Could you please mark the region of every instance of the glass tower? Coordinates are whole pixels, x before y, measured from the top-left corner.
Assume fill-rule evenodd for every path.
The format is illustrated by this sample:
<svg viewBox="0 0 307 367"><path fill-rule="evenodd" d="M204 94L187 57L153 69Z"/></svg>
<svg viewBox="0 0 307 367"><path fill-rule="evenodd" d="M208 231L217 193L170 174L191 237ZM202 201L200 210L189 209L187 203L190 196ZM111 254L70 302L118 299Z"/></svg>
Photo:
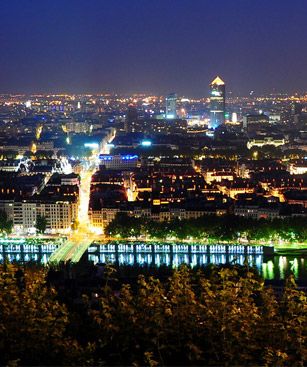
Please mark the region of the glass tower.
<svg viewBox="0 0 307 367"><path fill-rule="evenodd" d="M165 116L168 119L173 119L177 118L176 106L177 100L177 96L175 93L171 93L173 94L169 94L166 98L166 101Z"/></svg>
<svg viewBox="0 0 307 367"><path fill-rule="evenodd" d="M210 85L210 121L209 128L214 129L221 125L225 123L225 84L223 80L217 76Z"/></svg>

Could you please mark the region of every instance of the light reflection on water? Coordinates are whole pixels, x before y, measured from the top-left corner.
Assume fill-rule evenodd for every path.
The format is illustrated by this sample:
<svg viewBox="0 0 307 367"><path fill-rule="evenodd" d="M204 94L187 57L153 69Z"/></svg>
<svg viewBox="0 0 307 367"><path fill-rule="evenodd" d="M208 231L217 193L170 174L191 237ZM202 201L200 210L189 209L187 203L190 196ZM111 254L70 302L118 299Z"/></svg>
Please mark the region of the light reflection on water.
<svg viewBox="0 0 307 367"><path fill-rule="evenodd" d="M9 262L10 263L24 263L31 262L40 263L46 265L48 262L48 260L51 255L51 253L44 253L40 255L33 253L25 253L24 255L12 253L9 253L4 256L0 254L0 264L4 262L4 260Z"/></svg>
<svg viewBox="0 0 307 367"><path fill-rule="evenodd" d="M183 263L192 265L192 267L210 264L217 264L236 263L242 265L247 261L250 266L256 267L265 279L272 280L282 280L292 271L296 279L307 282L307 259L302 257L286 256L275 256L271 258L265 258L259 249L247 253L242 252L242 246L230 246L227 254L225 252L225 247L217 245L210 246L211 253L206 252L206 246L190 246L191 252L186 244L175 247L171 253L169 245L154 245L155 250L154 254L150 245L137 245L134 251L133 245L127 245L119 244L116 256L115 246L109 245L106 252L106 247L94 245L89 247L89 251L88 258L95 263L106 263L106 262L132 265L137 264L141 265L150 264L158 266L164 265L176 267ZM0 264L5 261L22 263L35 262L43 264L47 264L50 256L56 249L58 245L53 243L36 245L31 245L17 241L13 244L0 244Z"/></svg>
<svg viewBox="0 0 307 367"><path fill-rule="evenodd" d="M118 253L118 261L116 258L116 253L104 252L98 254L89 254L89 260L95 263L104 263L108 262L113 263L117 261L119 265L125 264L130 265L139 264L137 265L150 264L159 266L162 265L177 267L181 264L190 264L192 267L210 264L218 264L235 263L243 265L246 257L248 262L252 266L256 266L260 271L263 264L263 255L248 255L246 256L242 254L235 255L217 254L213 254L209 255L200 253L190 255L182 253L177 253L172 255L168 253L157 253L153 255L146 253L138 253L135 255L132 253Z"/></svg>
<svg viewBox="0 0 307 367"><path fill-rule="evenodd" d="M302 257L300 258L289 256L276 256L271 260L266 261L268 262L263 262L261 272L264 278L269 280L278 279L284 279L288 274L293 273L296 279L303 280L307 281L307 264L306 259Z"/></svg>
<svg viewBox="0 0 307 367"><path fill-rule="evenodd" d="M133 253L133 251L124 252L124 248L120 248L116 255L115 247L113 251L104 251L104 247L94 246L89 248L89 253L88 258L95 263L116 263L120 265L124 264L133 266L137 264L142 265L146 264L159 266L163 265L177 267L181 264L188 264L192 267L213 264L222 264L231 263L243 265L247 262L251 266L256 267L265 280L283 280L292 272L297 280L307 281L307 262L303 257L279 256L275 256L268 259L261 254L227 253L192 253L192 254L177 252L170 253L166 251L158 253L150 253L146 251Z"/></svg>

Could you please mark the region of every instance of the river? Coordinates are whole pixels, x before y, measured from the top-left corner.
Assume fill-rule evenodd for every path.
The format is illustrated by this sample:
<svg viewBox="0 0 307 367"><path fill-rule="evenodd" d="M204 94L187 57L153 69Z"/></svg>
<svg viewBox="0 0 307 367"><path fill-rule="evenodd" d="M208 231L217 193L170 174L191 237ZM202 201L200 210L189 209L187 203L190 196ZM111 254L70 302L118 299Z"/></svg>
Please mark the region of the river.
<svg viewBox="0 0 307 367"><path fill-rule="evenodd" d="M109 262L118 264L141 265L145 264L159 266L163 265L176 267L184 263L192 267L213 264L237 263L243 265L247 261L250 266L256 267L265 280L283 280L288 274L292 272L297 280L302 284L307 285L307 260L306 255L301 255L265 256L260 248L254 248L248 252L241 246L232 245L225 252L225 246L221 245L214 245L210 246L210 250L205 246L193 246L178 244L171 245L163 243L156 243L153 245L139 243L135 244L123 243L118 243L117 248L113 242L104 245L98 244L93 244L88 248L87 253L88 260L96 264ZM58 247L60 243L55 241L47 243L41 242L29 243L24 240L12 241L0 240L0 264L4 261L20 263L36 262L46 265L51 255Z"/></svg>

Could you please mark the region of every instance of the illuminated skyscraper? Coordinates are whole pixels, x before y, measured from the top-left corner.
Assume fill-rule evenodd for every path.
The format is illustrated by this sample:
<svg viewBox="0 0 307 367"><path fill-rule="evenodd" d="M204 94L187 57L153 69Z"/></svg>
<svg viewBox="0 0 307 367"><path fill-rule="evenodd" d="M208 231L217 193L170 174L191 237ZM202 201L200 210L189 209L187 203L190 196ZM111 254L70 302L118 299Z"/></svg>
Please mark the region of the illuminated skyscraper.
<svg viewBox="0 0 307 367"><path fill-rule="evenodd" d="M173 119L177 118L176 106L177 100L177 95L174 93L170 94L166 97L166 102L165 117L168 119Z"/></svg>
<svg viewBox="0 0 307 367"><path fill-rule="evenodd" d="M210 121L209 128L214 129L221 125L225 123L225 84L223 80L217 76L210 85Z"/></svg>

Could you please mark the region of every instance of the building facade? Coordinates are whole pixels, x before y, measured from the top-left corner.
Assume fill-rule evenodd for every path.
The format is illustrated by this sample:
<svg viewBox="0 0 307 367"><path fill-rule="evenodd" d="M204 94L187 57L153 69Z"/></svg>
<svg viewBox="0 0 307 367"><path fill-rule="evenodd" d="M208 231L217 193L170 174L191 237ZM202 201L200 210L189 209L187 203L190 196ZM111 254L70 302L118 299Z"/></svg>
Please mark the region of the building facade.
<svg viewBox="0 0 307 367"><path fill-rule="evenodd" d="M109 155L101 154L99 155L100 163L100 167L105 167L105 169L118 170L127 170L132 169L138 167L139 163L139 157L136 155L128 155L130 154L124 155Z"/></svg>
<svg viewBox="0 0 307 367"><path fill-rule="evenodd" d="M36 225L38 216L45 217L47 222L46 233L51 234L66 234L70 232L73 222L77 219L78 213L78 203L76 198L60 200L51 200L40 201L31 199L18 201L10 200L0 200L0 210L4 210L7 214L9 219L13 220L13 232L19 234L34 234L36 231Z"/></svg>

